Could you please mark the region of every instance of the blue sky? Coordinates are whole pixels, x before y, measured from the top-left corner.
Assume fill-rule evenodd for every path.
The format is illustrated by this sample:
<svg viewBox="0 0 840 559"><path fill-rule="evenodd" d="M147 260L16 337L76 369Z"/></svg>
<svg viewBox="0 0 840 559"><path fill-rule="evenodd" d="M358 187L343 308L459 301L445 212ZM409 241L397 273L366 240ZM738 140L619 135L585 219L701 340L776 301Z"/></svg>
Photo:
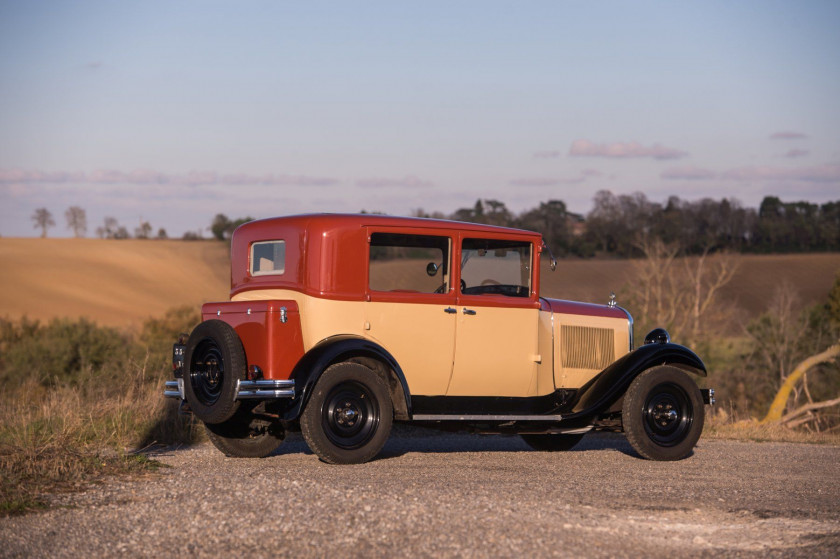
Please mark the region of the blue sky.
<svg viewBox="0 0 840 559"><path fill-rule="evenodd" d="M51 236L69 236L62 214L74 204L87 209L89 234L110 215L132 230L142 218L174 235L208 226L214 214L261 217L313 211L354 212L363 209L405 215L417 208L448 213L482 198L500 199L517 212L549 199L563 199L573 211L588 212L594 192L604 189L619 193L643 192L652 200L732 197L756 207L764 195L817 202L840 199L840 3L835 1L571 2L27 2L0 0L0 236L37 236L29 215L45 206L57 217Z"/></svg>

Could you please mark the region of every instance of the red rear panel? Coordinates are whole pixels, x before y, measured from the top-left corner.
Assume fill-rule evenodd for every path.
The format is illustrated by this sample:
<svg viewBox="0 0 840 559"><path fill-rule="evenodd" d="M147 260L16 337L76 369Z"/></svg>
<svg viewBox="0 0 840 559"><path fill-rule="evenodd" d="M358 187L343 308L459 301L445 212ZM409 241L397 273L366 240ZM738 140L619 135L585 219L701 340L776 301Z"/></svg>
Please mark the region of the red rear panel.
<svg viewBox="0 0 840 559"><path fill-rule="evenodd" d="M208 303L202 306L202 320L220 319L233 327L243 343L248 366L257 366L262 370L264 379L279 380L289 379L293 369L304 353L299 310L296 302L292 300L255 301Z"/></svg>

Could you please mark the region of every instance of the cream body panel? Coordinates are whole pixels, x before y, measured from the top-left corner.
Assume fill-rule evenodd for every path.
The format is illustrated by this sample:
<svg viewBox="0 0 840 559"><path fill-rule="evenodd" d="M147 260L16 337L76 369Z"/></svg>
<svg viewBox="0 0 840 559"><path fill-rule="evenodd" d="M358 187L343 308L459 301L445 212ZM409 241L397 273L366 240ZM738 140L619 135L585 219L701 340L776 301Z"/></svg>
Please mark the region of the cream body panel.
<svg viewBox="0 0 840 559"><path fill-rule="evenodd" d="M627 319L566 314L554 314L554 357L555 365L554 380L557 388L580 388L615 360L629 352L629 327ZM564 326L568 326L589 329L597 334L598 344L578 342L569 347L564 347ZM591 361L597 362L597 366L583 367L570 366L570 354L591 351ZM602 345L608 330L612 333L610 348Z"/></svg>
<svg viewBox="0 0 840 559"><path fill-rule="evenodd" d="M385 348L395 359L400 366L412 395L445 395L451 376L454 356L456 316L443 311L450 305L383 302L371 302L367 304L366 316L370 329L367 333L369 338Z"/></svg>
<svg viewBox="0 0 840 559"><path fill-rule="evenodd" d="M554 348L553 313L550 311L539 311L538 336L538 357L535 394L540 396L551 393L555 391L554 369L555 367Z"/></svg>
<svg viewBox="0 0 840 559"><path fill-rule="evenodd" d="M537 395L537 374L539 309L468 306L457 306L457 318L454 369L447 395L456 396L499 396L520 397ZM464 308L476 311L476 315L467 315L463 313Z"/></svg>
<svg viewBox="0 0 840 559"><path fill-rule="evenodd" d="M346 334L365 336L365 302L359 301L338 301L309 296L293 290L267 289L263 290L252 290L235 295L231 301L270 300L294 300L299 306L304 349L307 352L319 342L331 336Z"/></svg>

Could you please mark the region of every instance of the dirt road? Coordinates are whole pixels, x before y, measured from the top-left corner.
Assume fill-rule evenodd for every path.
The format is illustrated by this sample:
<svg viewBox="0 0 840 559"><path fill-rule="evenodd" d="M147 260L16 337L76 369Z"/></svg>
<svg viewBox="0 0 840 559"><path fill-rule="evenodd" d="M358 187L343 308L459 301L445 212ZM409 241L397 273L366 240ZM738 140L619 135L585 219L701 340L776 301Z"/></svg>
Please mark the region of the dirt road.
<svg viewBox="0 0 840 559"><path fill-rule="evenodd" d="M840 447L702 440L693 456L678 463L659 463L638 459L621 436L589 435L573 452L549 453L530 451L518 438L420 433L396 433L379 459L359 466L329 466L318 461L295 435L274 456L260 460L227 459L209 445L158 454L156 458L171 466L150 479L112 481L82 493L58 498L59 508L22 517L0 519L0 556L109 557L119 553L129 556L371 557L402 556L435 557L638 557L642 556L789 557L837 557L840 549Z"/></svg>

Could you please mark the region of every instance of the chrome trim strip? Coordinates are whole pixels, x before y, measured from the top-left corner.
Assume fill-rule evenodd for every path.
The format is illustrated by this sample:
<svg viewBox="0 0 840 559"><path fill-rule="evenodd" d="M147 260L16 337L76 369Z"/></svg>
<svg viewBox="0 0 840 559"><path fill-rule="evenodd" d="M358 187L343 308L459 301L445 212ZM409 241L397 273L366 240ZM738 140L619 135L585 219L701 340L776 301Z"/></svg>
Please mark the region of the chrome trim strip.
<svg viewBox="0 0 840 559"><path fill-rule="evenodd" d="M485 414L455 415L433 414L414 414L411 420L418 421L535 421L554 422L563 420L563 416L559 415L489 415Z"/></svg>
<svg viewBox="0 0 840 559"><path fill-rule="evenodd" d="M295 384L295 380L258 380L254 381L244 380L238 380L236 399L263 399L286 398L292 398L296 395L294 388Z"/></svg>

